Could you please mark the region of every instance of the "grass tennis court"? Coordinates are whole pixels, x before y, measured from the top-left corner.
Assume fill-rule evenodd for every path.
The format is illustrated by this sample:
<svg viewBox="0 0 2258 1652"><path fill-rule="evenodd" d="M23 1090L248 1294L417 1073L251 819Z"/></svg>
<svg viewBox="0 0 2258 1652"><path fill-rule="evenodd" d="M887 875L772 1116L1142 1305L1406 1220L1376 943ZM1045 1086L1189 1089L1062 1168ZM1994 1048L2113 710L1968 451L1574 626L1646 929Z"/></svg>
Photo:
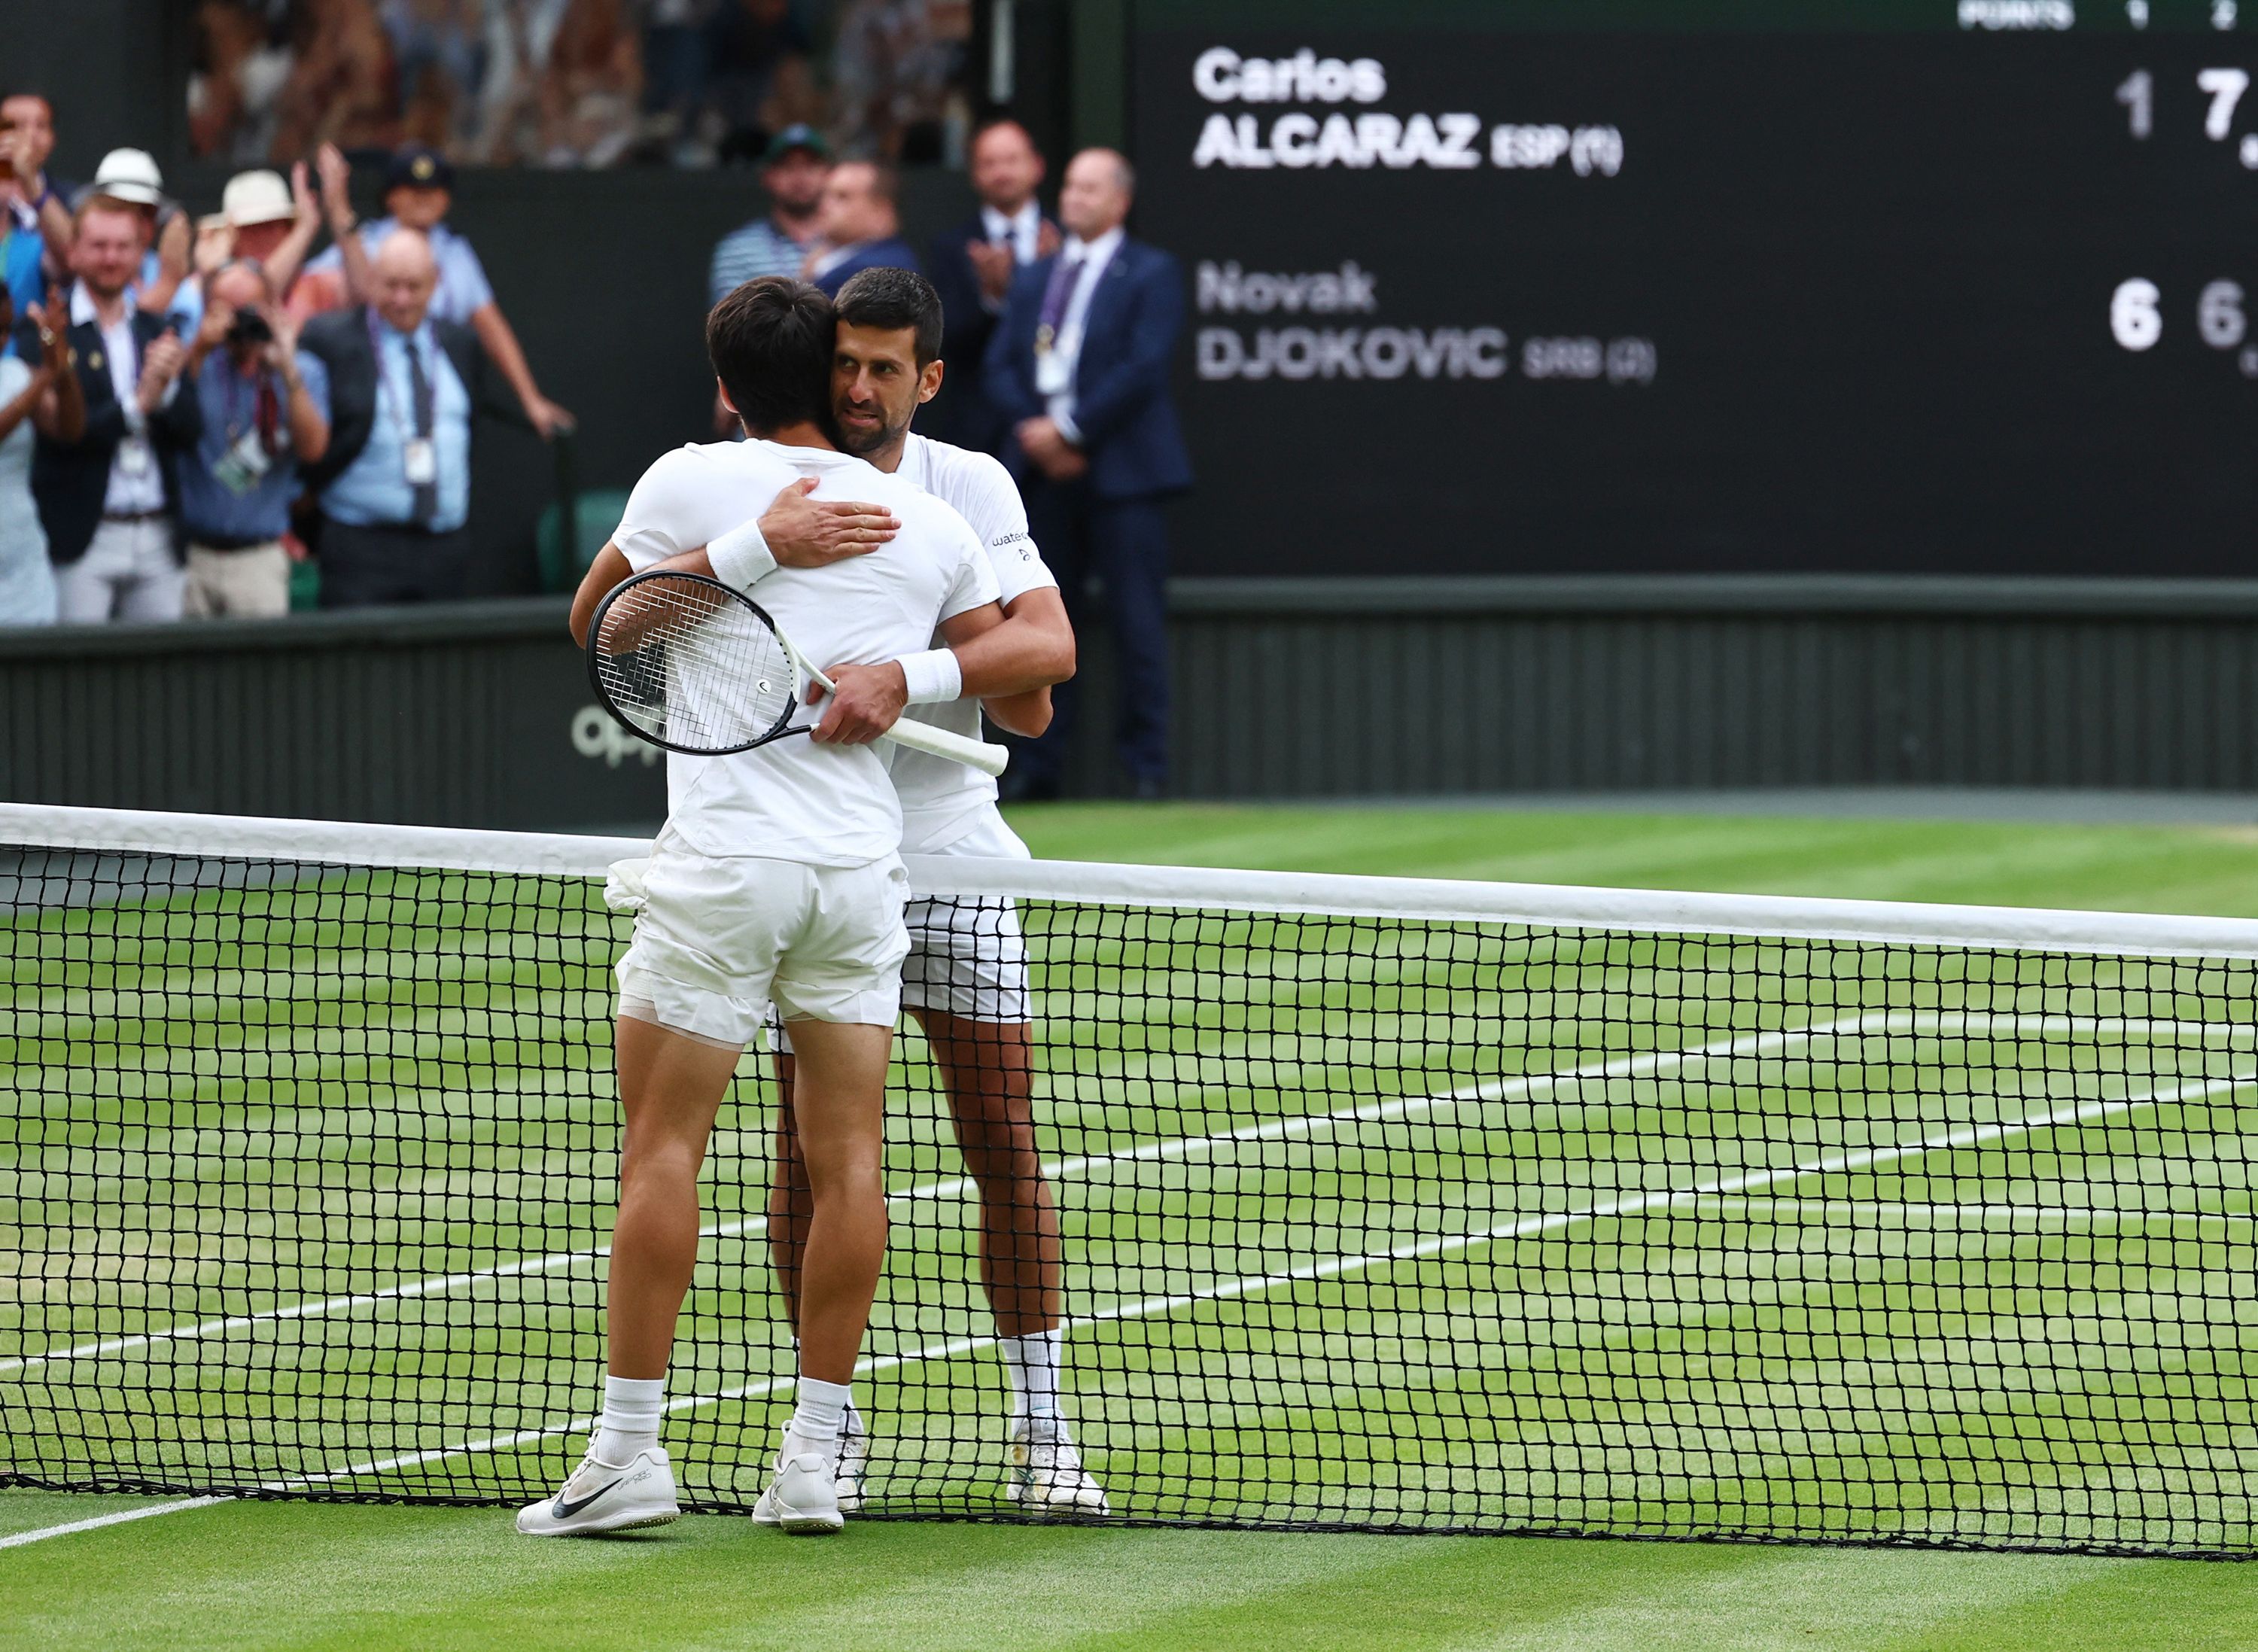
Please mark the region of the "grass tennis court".
<svg viewBox="0 0 2258 1652"><path fill-rule="evenodd" d="M33 1613L27 1643L121 1641L116 1595L129 1578L136 1592L174 1607L151 1618L168 1645L259 1643L265 1593L285 1611L263 1644L322 1644L326 1638L372 1640L368 1616L380 1604L398 1619L399 1644L484 1644L532 1632L556 1645L621 1643L597 1631L628 1576L659 1591L665 1616L632 1636L638 1644L989 1644L1019 1599L1043 1603L1014 1639L1024 1645L1340 1645L1384 1620L1388 1644L1456 1645L1905 1645L2015 1644L2016 1613L2052 1630L2046 1644L2139 1645L2141 1634L2169 1624L2171 1645L2241 1644L2203 1637L2215 1602L2221 1636L2251 1607L2249 1571L2154 1562L1661 1548L1523 1541L863 1525L831 1547L764 1542L745 1521L693 1521L643 1543L572 1548L523 1544L492 1513L232 1504L36 1544L0 1556L7 1598ZM1452 1242L1543 1216L1548 1189L1570 1196L1609 1151L1606 1132L1581 1131L1580 1154L1532 1168L1534 1187L1479 1186L1445 1165L1480 1159L1485 1139L1530 1129L1531 1096L1501 1088L1406 1142L1378 1139L1396 1156L1374 1177L1374 1156L1331 1137L1289 1164L1305 1185L1314 1173L1336 1205L1327 1244L1383 1255L1409 1232L1441 1241L1458 1266L1413 1294L1338 1273L1267 1321L1257 1379L1217 1411L1190 1411L1166 1377L1166 1351L1140 1330L1183 1308L1120 1258L1139 1245L1166 1247L1174 1224L1203 1220L1256 1281L1291 1271L1299 1221L1282 1161L1212 1155L1160 1200L1113 1198L1104 1176L1083 1175L1082 1226L1069 1244L1076 1310L1107 1321L1076 1333L1075 1364L1141 1379L1115 1398L1078 1391L1076 1407L1099 1441L1117 1423L1125 1446L1166 1416L1202 1459L1243 1458L1230 1436L1263 1434L1316 1389L1367 1437L1403 1399L1388 1382L1409 1332L1470 1305L1525 1334L1532 1297L1597 1288L1587 1250L1541 1229L1480 1245ZM2253 911L2248 833L1344 811L1062 809L1022 818L1039 855L2205 911ZM387 1243L444 1246L458 1240L466 1254L486 1244L476 1223L520 1222L553 1237L561 1184L591 1208L587 1244L605 1210L593 1169L608 1124L600 1049L539 1068L556 1087L540 1099L544 1158L526 1163L523 1145L480 1130L475 1073L451 1086L466 1099L457 1124L482 1156L463 1188L447 1188L455 1235L387 1233L379 1200L370 1208L370 1252L348 1259L337 1279L296 1279L300 1297L370 1292L397 1284L387 1269ZM2169 1097L2142 1116L2169 1134L2175 1149L2247 1168L2234 1117L2253 1064L2248 1027L2202 1018L2139 1039L2140 1074ZM464 1443L444 1364L373 1328L400 1321L340 1315L309 1345L326 1351L276 1386L303 1401L328 1386L380 1393L405 1421L398 1456L450 1450ZM1718 1190L1694 1210L1672 1202L1623 1211L1615 1243L1669 1247L1712 1322L1673 1326L1678 1339L1722 1336L1726 1350L1747 1303L1700 1287L1729 1277L1753 1222L1777 1230L1774 1184ZM1446 1512L1454 1499L1490 1499L1538 1464L1469 1458L1464 1450L1410 1462L1356 1464L1321 1453L1233 1491L1264 1507L1356 1511L1358 1497L1383 1483L1390 1495ZM1162 1109L1121 1109L1107 1098L1140 1052L1116 1048L1089 1084L1053 1097L1059 1158L1094 1161L1085 1173L1171 1139L1212 1138L1243 1122L1220 1096L1177 1086ZM767 1320L759 1239L749 1234L710 1247L692 1308L732 1335L699 1344L698 1371L678 1391L755 1390L790 1369ZM1907 1358L1907 1344L1937 1328L1864 1326L1862 1293L1915 1253L1924 1264L2000 1270L2006 1284L2043 1274L2060 1246L2026 1255L1986 1238L1981 1225L1870 1231L1848 1271L1841 1301L1816 1307ZM2164 1209L2079 1236L2085 1260L2112 1267L2137 1299L2163 1260L2250 1277L2247 1179L2240 1222ZM557 1268L538 1292L517 1291L502 1331L593 1370L593 1273ZM2054 1060L2042 1028L2020 1032L1971 1064L1992 1081L1992 1101L2111 1103L2130 1099ZM892 1380L963 1396L993 1380L980 1351L941 1346L913 1312L881 1319L872 1351L896 1360ZM963 1493L961 1472L982 1459L984 1408L967 1398L963 1428L948 1424L894 1443L901 1493L909 1502ZM197 1312L256 1315L278 1306L225 1285L230 1248L284 1240L300 1189L278 1186L258 1232L193 1236L210 1254L184 1252L177 1234L162 1249L213 1282ZM724 1470L729 1440L752 1429L765 1445L770 1397L758 1392L682 1417L671 1446ZM1820 1119L1831 1095L1863 1095L1841 1047L1793 1052L1800 1062L1770 1102L1786 1116ZM162 1064L191 1088L247 1081L240 1052L288 1032L290 994L279 982L253 1038L208 1040L211 1059ZM1571 1418L1530 1416L1557 1452L1615 1451L1617 1516L1635 1515L1642 1494L1636 1442L1602 1440ZM895 1133L898 1187L918 1189L954 1176L930 1110L911 1106ZM170 1152L160 1095L120 1111L115 1221L90 1225L131 1231L131 1189L149 1167L126 1163L125 1139ZM2105 1124L2067 1120L2059 1151L2114 1166L2133 1184L2158 1145L2116 1139ZM2229 1359L2253 1345L2248 1296L2213 1303L2205 1348L2212 1383L2237 1379ZM287 1102L288 1129L316 1132L336 1151L312 1155L352 1187L354 1147L350 1119L326 1119L318 1092ZM1419 1085L1457 1078L1443 1051L1389 1025L1395 1070L1417 1101ZM33 1529L82 1516L96 1501L24 1493L0 1498L0 1524ZM545 1482L565 1462L566 1444L514 1440L484 1471ZM1885 1204L1871 1184L1874 1162L1846 1167L1791 1190L1808 1200ZM2014 1202L1980 1143L1954 1163L1967 1204ZM1885 998L1853 1000L1846 1033L1942 1040L1954 1029L1932 1023L1884 1028ZM1943 1332L1951 1357L2011 1334L2045 1345L2043 1328L2019 1325L2005 1301L1994 1322ZM124 1280L114 1260L150 1247L97 1239L60 1277ZM2102 1396L2117 1414L2162 1403L2191 1368L2162 1350L2155 1391ZM1643 1392L1630 1358L1615 1398L1631 1407L1716 1404L1722 1386L1693 1395ZM1863 1442L1798 1442L1794 1459L1827 1461L1845 1486L1871 1479L1837 1448ZM131 1358L173 1366L172 1386L194 1396L197 1364L190 1340ZM2184 1496L2134 1443L2100 1446L2146 1475L2142 1495ZM1986 1440L2041 1443L2053 1425L2046 1417L1995 1418ZM1123 1481L1167 1485L1183 1465L1108 1456ZM190 994L171 1004L182 1046L195 1044L211 1005ZM759 1190L716 1185L709 1221L756 1210ZM1510 1357L1455 1362L1456 1379L1477 1399ZM361 949L397 947L397 968L444 943L423 937L358 938ZM914 1244L961 1245L961 1230L905 1221L897 1232ZM2091 1595L2092 1638L2063 1639L2065 1601ZM1719 1485L1719 1501L1793 1500L1792 1487ZM1281 1051L1281 1032L1308 1039L1308 1026L1238 1030L1274 1036L1262 1060L1322 1057L1322 1050ZM1563 1032L1551 1051L1568 1065L1643 1053L1578 1048ZM1335 1033L1368 1039L1382 1011L1359 1001ZM459 1455L405 1465L398 1472L443 1481L463 1469ZM1154 1001L1207 1002L1232 966ZM880 1386L880 1412L950 1412ZM1625 980L1653 962L1630 956L1599 961L1603 976ZM1717 1612L1749 1606L1747 1634L1723 1641ZM962 1273L961 1258L897 1256L896 1265ZM1473 960L1426 961L1448 994ZM116 1329L96 1309L69 1333L97 1339ZM758 1117L739 1121L741 1158L757 1157ZM1746 1128L1762 1116L1755 1099L1718 1110ZM1877 1614L1853 1633L1839 1621L1845 1599ZM474 1395L480 1418L507 1414L510 1396ZM1814 1414L1828 1414L1827 1372L1814 1365ZM78 1423L97 1437L115 1419L96 1405ZM1892 1442L1885 1458L1919 1460L1925 1443ZM530 950L525 987L558 962ZM1708 1037L1729 1039L1750 1030L1694 1018ZM1793 1131L1779 1144L1783 1167L1800 1163ZM195 1143L199 1162L231 1151L227 1142ZM217 1556L256 1551L258 1563L233 1569ZM2051 1306L2076 1323L2074 1289ZM473 1182L503 1202L474 1209ZM241 1408L225 1392L190 1403ZM542 1038L539 1018L528 1021L524 1054ZM2258 1456L2247 1427L2238 1436L2245 1457Z"/></svg>

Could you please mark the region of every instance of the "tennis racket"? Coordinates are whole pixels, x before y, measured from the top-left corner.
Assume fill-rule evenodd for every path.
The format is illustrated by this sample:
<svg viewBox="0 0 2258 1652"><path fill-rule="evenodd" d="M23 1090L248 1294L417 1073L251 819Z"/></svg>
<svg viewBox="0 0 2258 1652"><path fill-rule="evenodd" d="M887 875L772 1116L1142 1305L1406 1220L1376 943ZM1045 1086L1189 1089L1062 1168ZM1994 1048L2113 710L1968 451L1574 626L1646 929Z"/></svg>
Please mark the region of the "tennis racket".
<svg viewBox="0 0 2258 1652"><path fill-rule="evenodd" d="M602 599L589 629L587 651L591 682L605 710L632 733L664 749L702 756L739 753L813 727L792 720L801 710L796 693L802 675L830 693L836 685L795 647L769 613L740 591L704 575L654 569L622 581ZM902 746L957 762L992 776L1002 773L1009 758L1005 748L904 718L880 737Z"/></svg>

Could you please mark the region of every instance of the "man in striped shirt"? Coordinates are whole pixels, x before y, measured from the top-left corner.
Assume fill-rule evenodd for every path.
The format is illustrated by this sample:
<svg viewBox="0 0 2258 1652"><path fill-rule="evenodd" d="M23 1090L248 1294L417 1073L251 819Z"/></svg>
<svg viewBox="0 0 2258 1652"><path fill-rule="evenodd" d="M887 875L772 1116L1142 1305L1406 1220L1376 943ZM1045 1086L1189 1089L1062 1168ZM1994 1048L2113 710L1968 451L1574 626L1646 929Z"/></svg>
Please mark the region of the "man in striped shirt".
<svg viewBox="0 0 2258 1652"><path fill-rule="evenodd" d="M714 304L748 280L771 275L798 276L816 234L818 214L830 168L829 147L821 134L807 124L792 124L778 132L765 152L761 181L773 201L771 213L729 233L715 247L709 272L709 304Z"/></svg>

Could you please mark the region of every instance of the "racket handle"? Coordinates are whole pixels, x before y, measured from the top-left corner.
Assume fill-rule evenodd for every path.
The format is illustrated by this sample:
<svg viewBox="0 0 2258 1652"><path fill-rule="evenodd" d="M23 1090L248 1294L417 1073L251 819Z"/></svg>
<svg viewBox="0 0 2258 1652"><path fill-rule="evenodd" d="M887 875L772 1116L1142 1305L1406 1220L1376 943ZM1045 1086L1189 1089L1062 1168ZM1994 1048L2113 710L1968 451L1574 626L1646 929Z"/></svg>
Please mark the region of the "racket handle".
<svg viewBox="0 0 2258 1652"><path fill-rule="evenodd" d="M1002 775L1009 761L1009 751L1002 746L963 736L905 716L881 737L909 748L962 763L991 776Z"/></svg>

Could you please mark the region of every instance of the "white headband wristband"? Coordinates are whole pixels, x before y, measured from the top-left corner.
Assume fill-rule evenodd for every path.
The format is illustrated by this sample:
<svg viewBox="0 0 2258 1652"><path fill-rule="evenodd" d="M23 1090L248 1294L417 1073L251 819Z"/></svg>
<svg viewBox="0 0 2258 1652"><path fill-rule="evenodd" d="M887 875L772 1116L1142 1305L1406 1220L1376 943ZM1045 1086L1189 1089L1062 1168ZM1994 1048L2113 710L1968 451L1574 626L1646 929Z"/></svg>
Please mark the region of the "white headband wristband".
<svg viewBox="0 0 2258 1652"><path fill-rule="evenodd" d="M749 587L777 570L779 564L769 549L756 517L712 539L705 549L715 578L741 590Z"/></svg>
<svg viewBox="0 0 2258 1652"><path fill-rule="evenodd" d="M945 647L898 658L905 679L908 704L930 704L952 702L962 697L962 683L961 666L953 650Z"/></svg>

